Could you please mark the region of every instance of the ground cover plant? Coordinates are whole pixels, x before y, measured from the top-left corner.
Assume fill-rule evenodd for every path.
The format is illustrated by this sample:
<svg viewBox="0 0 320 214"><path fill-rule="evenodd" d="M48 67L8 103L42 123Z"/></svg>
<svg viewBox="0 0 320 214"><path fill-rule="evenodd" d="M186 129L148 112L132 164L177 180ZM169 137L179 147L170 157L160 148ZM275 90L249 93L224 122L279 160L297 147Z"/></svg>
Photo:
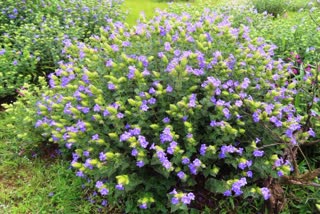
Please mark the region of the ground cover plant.
<svg viewBox="0 0 320 214"><path fill-rule="evenodd" d="M6 112L1 114L1 138L4 143L0 150L10 149L1 156L5 165L0 168L4 175L0 181L6 182L16 176L7 170L12 163L21 177L12 186L11 191L19 191L20 198L16 198L8 191L10 198L0 195L1 209L20 212L39 212L36 206L24 206L29 202L21 197L29 198L33 204L45 204L41 209L45 212L69 212L144 213L159 212L190 213L234 212L251 213L262 212L285 213L294 210L303 213L316 213L319 194L319 111L319 52L317 48L317 17L313 20L304 20L310 29L301 24L297 27L309 33L287 38L292 47L290 51L279 43L275 34L269 35L261 29L273 28L285 34L285 30L273 25L291 26L287 22L262 14L256 14L255 9L225 7L214 10L201 4L185 10L191 14L181 13L182 7L169 6L176 13L160 12L150 21L143 18L134 27L109 19L103 28L87 41L73 40L64 44L58 69L48 76L49 87L43 78L39 78L40 86L26 85L17 91L19 95L17 102L5 106ZM32 155L51 159L53 155L70 161L75 175L71 175L71 170L64 170L65 162L55 162L48 174L56 177L51 184L37 191L46 200L30 196L36 192L29 189L23 191L19 188L21 179L32 180L25 176L23 167L35 167L35 173L42 168L41 164L25 164L19 169L14 161L14 154L30 159ZM63 187L71 183L67 196ZM38 181L31 181L31 186L43 180L39 174ZM80 196L76 194L82 183L83 192ZM21 142L9 143L10 137ZM299 38L302 42L297 44L292 38ZM19 200L19 204L12 205L12 200ZM260 28L263 21L267 28ZM236 10L244 10L240 16ZM298 17L290 22L297 23ZM70 204L77 204L69 209ZM49 206L54 202L54 208Z"/></svg>

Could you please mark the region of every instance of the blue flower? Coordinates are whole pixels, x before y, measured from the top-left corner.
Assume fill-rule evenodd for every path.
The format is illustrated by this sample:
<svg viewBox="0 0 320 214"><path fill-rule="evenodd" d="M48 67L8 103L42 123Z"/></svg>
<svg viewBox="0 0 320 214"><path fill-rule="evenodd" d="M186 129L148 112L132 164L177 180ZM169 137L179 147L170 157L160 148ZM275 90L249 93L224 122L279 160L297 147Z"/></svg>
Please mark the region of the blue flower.
<svg viewBox="0 0 320 214"><path fill-rule="evenodd" d="M254 156L257 157L262 157L264 155L264 151L258 150L254 150L253 153Z"/></svg>
<svg viewBox="0 0 320 214"><path fill-rule="evenodd" d="M104 195L108 195L109 191L108 189L104 188L103 187L100 191L100 194L104 196Z"/></svg>
<svg viewBox="0 0 320 214"><path fill-rule="evenodd" d="M260 189L263 196L265 200L268 200L270 198L271 194L269 189L265 187L264 187Z"/></svg>

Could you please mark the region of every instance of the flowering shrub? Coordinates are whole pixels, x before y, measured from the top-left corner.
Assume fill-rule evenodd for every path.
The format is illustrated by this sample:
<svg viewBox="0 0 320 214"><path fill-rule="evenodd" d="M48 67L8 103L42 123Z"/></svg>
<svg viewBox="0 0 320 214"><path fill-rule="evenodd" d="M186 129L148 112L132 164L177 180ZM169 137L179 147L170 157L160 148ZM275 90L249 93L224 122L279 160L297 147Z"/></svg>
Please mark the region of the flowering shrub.
<svg viewBox="0 0 320 214"><path fill-rule="evenodd" d="M310 49L314 49L320 45L320 17L319 2L315 0L311 0L308 5L304 1L304 7L300 9L300 12L285 18L276 18L265 12L260 14L251 2L244 5L235 5L229 4L216 6L209 3L210 1L201 3L195 7L186 7L182 4L174 4L169 6L168 11L181 14L187 12L193 17L197 18L201 16L201 10L212 10L220 14L227 14L232 21L232 26L237 28L243 24L250 27L251 37L263 37L266 41L271 42L277 46L274 57L276 59L280 58L285 59L289 57L291 52L295 52L299 54L302 59L308 58L308 61L314 61L314 58L310 59L315 54L308 54ZM296 2L287 1L286 4L292 5ZM265 1L261 1L262 4Z"/></svg>
<svg viewBox="0 0 320 214"><path fill-rule="evenodd" d="M105 25L107 19L123 20L123 14L120 9L121 1L117 0L99 1L88 0L76 1L52 1L45 0L30 4L26 1L0 0L1 7L0 16L0 42L2 43L1 50L7 54L1 57L1 63L5 63L0 72L0 85L3 86L0 90L0 97L4 97L12 94L25 82L34 83L38 81L38 76L43 76L54 71L57 67L59 61L63 59L61 52L65 43L69 43L71 39L85 40L93 34L97 33L100 27Z"/></svg>
<svg viewBox="0 0 320 214"><path fill-rule="evenodd" d="M213 198L224 197L260 198L267 200L274 196L266 181L270 178L288 178L293 170L297 174L296 161L291 152L300 144L316 137L313 129L309 126L303 126L309 115L299 115L293 103L297 90L298 82L290 79L293 73L290 65L272 58L276 46L268 44L263 38L250 38L248 27L232 28L228 17L207 11L200 18L192 18L189 14L178 15L162 12L150 22L143 21L131 29L119 22L110 22L109 27L101 28L100 35L91 36L90 43L73 42L68 43L63 51L69 55L68 61L60 63L60 68L49 76L50 90L44 93L37 105L40 118L35 125L49 138L67 151L71 151L73 159L71 164L78 176L86 178L103 200L105 206L108 200L109 204L125 203L126 213L143 213L198 209L213 206ZM307 78L317 78L316 69L312 69Z"/></svg>

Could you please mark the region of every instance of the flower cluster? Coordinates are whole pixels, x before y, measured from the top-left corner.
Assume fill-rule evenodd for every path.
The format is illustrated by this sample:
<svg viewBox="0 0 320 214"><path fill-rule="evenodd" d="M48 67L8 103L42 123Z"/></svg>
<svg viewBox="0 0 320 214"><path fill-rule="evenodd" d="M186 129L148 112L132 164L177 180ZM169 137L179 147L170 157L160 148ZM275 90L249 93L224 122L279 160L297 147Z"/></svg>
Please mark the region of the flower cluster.
<svg viewBox="0 0 320 214"><path fill-rule="evenodd" d="M195 199L195 197L193 193L186 193L178 192L174 189L173 191L168 194L172 195L171 202L174 205L176 205L180 203L187 205L191 203L191 201Z"/></svg>

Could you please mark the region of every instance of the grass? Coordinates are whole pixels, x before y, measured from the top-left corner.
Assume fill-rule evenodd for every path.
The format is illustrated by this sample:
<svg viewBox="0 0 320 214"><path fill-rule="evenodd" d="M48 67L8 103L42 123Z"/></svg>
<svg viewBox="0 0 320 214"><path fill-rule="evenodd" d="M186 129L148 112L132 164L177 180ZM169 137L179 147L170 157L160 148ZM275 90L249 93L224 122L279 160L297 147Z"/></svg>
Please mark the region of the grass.
<svg viewBox="0 0 320 214"><path fill-rule="evenodd" d="M155 14L155 10L158 8L160 9L164 9L168 7L168 3L164 1L160 2L161 1L151 0L127 0L124 2L123 9L128 12L128 16L126 20L126 22L130 25L132 25L136 23L136 22L139 18L141 12L144 12L146 17L149 18L150 18Z"/></svg>
<svg viewBox="0 0 320 214"><path fill-rule="evenodd" d="M69 163L58 158L54 158L49 156L43 157L29 157L21 153L21 142L18 141L6 125L10 122L12 115L8 114L5 118L3 112L0 112L0 189L0 213L18 213L80 213L91 213L92 204L83 198L81 186L82 180L75 176L74 172L69 167Z"/></svg>
<svg viewBox="0 0 320 214"><path fill-rule="evenodd" d="M123 10L127 11L128 15L126 19L126 21L130 26L134 25L139 18L141 13L145 13L144 14L147 19L151 18L156 14L155 11L156 9L160 9L164 10L169 7L170 4L175 4L180 3L188 5L191 7L195 7L203 2L208 2L208 0L198 0L182 1L178 1L176 0L171 3L165 0L125 0L124 4L123 5ZM215 5L221 2L223 0L214 0L216 1L209 0L211 4L211 1L213 6L213 4Z"/></svg>
<svg viewBox="0 0 320 214"><path fill-rule="evenodd" d="M90 209L90 204L82 199L80 194L81 190L81 180L75 176L73 172L67 168L67 164L63 161L59 161L52 163L45 163L40 160L35 160L31 161L26 158L19 158L12 164L5 163L0 169L0 209L1 213L77 213L82 207L84 213L89 213Z"/></svg>

